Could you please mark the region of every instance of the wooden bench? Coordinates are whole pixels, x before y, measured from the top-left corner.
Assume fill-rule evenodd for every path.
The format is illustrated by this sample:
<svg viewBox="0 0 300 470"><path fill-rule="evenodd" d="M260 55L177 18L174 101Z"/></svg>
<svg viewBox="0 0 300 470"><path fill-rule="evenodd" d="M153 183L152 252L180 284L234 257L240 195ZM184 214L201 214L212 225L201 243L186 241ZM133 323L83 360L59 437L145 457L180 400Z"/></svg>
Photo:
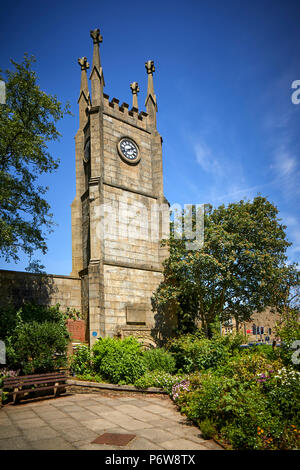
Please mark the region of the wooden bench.
<svg viewBox="0 0 300 470"><path fill-rule="evenodd" d="M3 379L3 384L2 388L4 392L8 392L7 395L9 397L13 397L13 403L16 404L19 400L25 396L32 394L32 392L49 391L53 391L54 395L55 396L59 395L66 388L67 384L66 382L67 378L65 372L53 372L55 373L38 374L6 378Z"/></svg>

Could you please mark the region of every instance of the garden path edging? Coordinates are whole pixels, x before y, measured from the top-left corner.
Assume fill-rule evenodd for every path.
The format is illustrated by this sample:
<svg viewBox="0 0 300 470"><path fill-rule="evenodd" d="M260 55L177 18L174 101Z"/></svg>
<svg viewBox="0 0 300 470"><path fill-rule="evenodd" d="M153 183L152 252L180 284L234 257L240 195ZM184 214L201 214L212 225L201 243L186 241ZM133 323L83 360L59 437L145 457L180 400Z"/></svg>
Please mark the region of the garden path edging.
<svg viewBox="0 0 300 470"><path fill-rule="evenodd" d="M128 385L122 385L105 383L101 383L88 381L69 379L67 379L67 385L78 386L90 388L95 388L107 390L120 391L146 393L152 393L168 395L167 392L159 388L154 387L150 387L146 389L141 389L134 386Z"/></svg>

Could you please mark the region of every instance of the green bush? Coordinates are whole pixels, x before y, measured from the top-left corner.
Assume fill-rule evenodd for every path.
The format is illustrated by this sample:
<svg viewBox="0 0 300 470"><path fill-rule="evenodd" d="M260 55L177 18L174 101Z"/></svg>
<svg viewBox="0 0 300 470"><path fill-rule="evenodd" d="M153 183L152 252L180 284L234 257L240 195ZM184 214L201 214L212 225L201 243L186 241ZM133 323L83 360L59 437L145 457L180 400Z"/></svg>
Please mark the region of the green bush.
<svg viewBox="0 0 300 470"><path fill-rule="evenodd" d="M242 382L250 381L256 378L258 374L266 372L270 370L279 370L283 365L280 359L271 361L259 350L245 349L247 350L241 350L229 359L226 364L222 364L216 369L216 373L220 376L224 376L234 378Z"/></svg>
<svg viewBox="0 0 300 470"><path fill-rule="evenodd" d="M76 348L73 355L70 360L70 372L76 375L81 375L86 373L90 373L91 369L91 355L89 347L84 345L81 345Z"/></svg>
<svg viewBox="0 0 300 470"><path fill-rule="evenodd" d="M16 327L19 321L22 321L26 323L36 321L34 322L42 323L47 322L64 324L65 314L61 312L59 304L55 306L44 306L33 304L24 304L22 307L18 308L11 306L0 308L0 338L3 339L13 335Z"/></svg>
<svg viewBox="0 0 300 470"><path fill-rule="evenodd" d="M205 440L212 439L216 434L216 429L213 423L208 419L204 420L199 422L199 428L200 428L203 439L207 439Z"/></svg>
<svg viewBox="0 0 300 470"><path fill-rule="evenodd" d="M150 387L154 387L155 380L153 376L153 373L146 372L144 375L139 378L134 382L134 386L141 389L146 389Z"/></svg>
<svg viewBox="0 0 300 470"><path fill-rule="evenodd" d="M268 398L269 406L273 413L274 414L281 414L285 420L289 420L291 422L296 421L300 425L300 372L290 368L283 367L268 376L264 375L259 377L258 381Z"/></svg>
<svg viewBox="0 0 300 470"><path fill-rule="evenodd" d="M219 411L219 403L223 395L226 386L223 378L210 373L206 373L201 375L197 374L189 376L189 381L190 385L189 390L180 391L177 400L177 402L183 412L186 413L189 418L196 423L208 419L213 420L217 418Z"/></svg>
<svg viewBox="0 0 300 470"><path fill-rule="evenodd" d="M66 313L61 312L59 305L48 307L32 304L25 304L18 309L12 306L0 309L0 338L5 341L6 347L6 351L7 365L14 369L20 369L20 373L23 374L34 372L47 372L66 365L66 352L69 335L65 326L66 316L70 316L70 310Z"/></svg>
<svg viewBox="0 0 300 470"><path fill-rule="evenodd" d="M26 323L19 321L15 329L12 337L8 340L6 352L7 358L7 365L15 369L20 369L22 374L40 373L52 371L60 367L66 366L67 362L67 346L69 338L68 332L64 324L54 323L49 322L39 323L34 321Z"/></svg>
<svg viewBox="0 0 300 470"><path fill-rule="evenodd" d="M223 367L223 373L219 375L220 369L189 375L188 380L189 387L176 387L176 394L172 394L182 413L184 413L202 429L203 425L208 427L208 436L219 438L228 443L235 449L247 449L251 450L268 449L287 449L300 447L300 402L299 389L300 375L298 371L285 368L277 369L278 361L272 364L263 355L259 357L257 351L252 354L241 352L241 357L236 357L231 362L227 372L230 371L229 377L225 374L227 368Z"/></svg>
<svg viewBox="0 0 300 470"><path fill-rule="evenodd" d="M146 367L148 371L152 371L157 370L164 371L170 373L170 374L174 372L176 364L175 360L171 353L167 352L162 348L156 348L154 349L150 349L143 352L143 356Z"/></svg>
<svg viewBox="0 0 300 470"><path fill-rule="evenodd" d="M190 373L199 370L203 370L219 366L220 364L225 363L229 356L229 350L221 341L217 340L213 341L205 338L199 338L193 335L184 335L184 336L171 340L168 346L168 351L174 356L176 363L176 369L185 373Z"/></svg>
<svg viewBox="0 0 300 470"><path fill-rule="evenodd" d="M296 345L294 343L300 340L300 332L299 311L296 309L290 309L282 314L280 323L276 328L276 335L281 338L282 344L279 350L280 356L285 366L300 370L299 357L298 353L294 356L295 351L294 346L297 350L297 342Z"/></svg>
<svg viewBox="0 0 300 470"><path fill-rule="evenodd" d="M160 371L154 371L150 372L148 371L141 377L135 381L134 385L138 388L145 389L150 387L154 387L161 388L169 394L171 394L173 386L177 384L183 380L185 376L179 374L173 375L166 372Z"/></svg>
<svg viewBox="0 0 300 470"><path fill-rule="evenodd" d="M246 336L241 333L231 333L233 334L229 334L221 336L218 336L214 339L219 342L224 346L232 353L236 352L240 350L239 346L247 343L247 336Z"/></svg>
<svg viewBox="0 0 300 470"><path fill-rule="evenodd" d="M83 372L85 373L79 374L75 377L80 380L87 381L102 383L106 381L98 374L87 372Z"/></svg>
<svg viewBox="0 0 300 470"><path fill-rule="evenodd" d="M92 349L93 356L92 361L94 371L99 374L112 383L132 384L145 373L146 369L142 352L141 345L135 337L128 337L122 340L113 338L100 338L94 345Z"/></svg>

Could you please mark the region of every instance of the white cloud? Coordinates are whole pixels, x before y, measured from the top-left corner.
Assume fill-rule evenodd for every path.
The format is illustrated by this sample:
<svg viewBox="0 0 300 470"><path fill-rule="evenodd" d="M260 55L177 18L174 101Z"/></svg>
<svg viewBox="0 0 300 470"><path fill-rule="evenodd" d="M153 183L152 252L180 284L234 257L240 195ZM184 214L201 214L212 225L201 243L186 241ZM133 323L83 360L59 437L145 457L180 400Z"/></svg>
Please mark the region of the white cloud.
<svg viewBox="0 0 300 470"><path fill-rule="evenodd" d="M231 154L231 158L222 154L218 154L211 149L206 143L203 138L198 137L193 144L194 153L197 161L203 171L210 175L210 183L206 193L207 202L217 205L221 203L226 203L231 202L240 198L253 198L264 187L269 185L270 183L262 185L250 185L245 174L245 169L240 159Z"/></svg>
<svg viewBox="0 0 300 470"><path fill-rule="evenodd" d="M282 220L282 223L287 226L286 233L287 231L287 236L288 240L292 242L292 246L288 250L288 254L293 260L297 260L299 258L300 248L300 219L293 214L284 212L281 212L279 215Z"/></svg>
<svg viewBox="0 0 300 470"><path fill-rule="evenodd" d="M299 155L299 143L298 134L300 105L293 105L290 100L292 91L291 86L294 67L281 76L275 79L264 95L260 98L261 104L261 108L264 107L264 111L261 115L261 123L267 150L271 159L270 168L275 179L277 189L285 199L290 200L297 194L300 194L299 178L300 174Z"/></svg>
<svg viewBox="0 0 300 470"><path fill-rule="evenodd" d="M278 143L275 147L273 151L273 163L271 166L275 176L278 188L284 196L288 199L293 198L300 193L299 179L300 175L300 167L299 162L296 156L293 151L292 146L292 141L288 142L286 138L280 142L280 137L278 137Z"/></svg>
<svg viewBox="0 0 300 470"><path fill-rule="evenodd" d="M222 168L218 161L213 155L213 153L209 147L203 142L197 142L194 147L194 150L196 155L196 159L198 163L205 172L210 173L214 175L218 174L222 174Z"/></svg>

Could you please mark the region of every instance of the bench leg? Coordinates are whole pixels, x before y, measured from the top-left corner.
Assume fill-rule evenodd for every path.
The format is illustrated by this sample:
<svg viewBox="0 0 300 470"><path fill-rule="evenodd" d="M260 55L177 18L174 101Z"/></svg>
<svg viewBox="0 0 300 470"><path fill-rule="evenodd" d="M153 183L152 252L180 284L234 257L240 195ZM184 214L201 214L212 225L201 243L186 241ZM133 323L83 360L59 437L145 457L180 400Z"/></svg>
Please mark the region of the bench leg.
<svg viewBox="0 0 300 470"><path fill-rule="evenodd" d="M58 396L59 392L58 394L59 391L59 388L57 387L58 385L58 381L56 384L55 382L54 391L54 397Z"/></svg>
<svg viewBox="0 0 300 470"><path fill-rule="evenodd" d="M13 404L17 404L20 400L20 397L18 393L14 393L13 396ZM14 388L14 392L18 392L19 390L19 388Z"/></svg>

